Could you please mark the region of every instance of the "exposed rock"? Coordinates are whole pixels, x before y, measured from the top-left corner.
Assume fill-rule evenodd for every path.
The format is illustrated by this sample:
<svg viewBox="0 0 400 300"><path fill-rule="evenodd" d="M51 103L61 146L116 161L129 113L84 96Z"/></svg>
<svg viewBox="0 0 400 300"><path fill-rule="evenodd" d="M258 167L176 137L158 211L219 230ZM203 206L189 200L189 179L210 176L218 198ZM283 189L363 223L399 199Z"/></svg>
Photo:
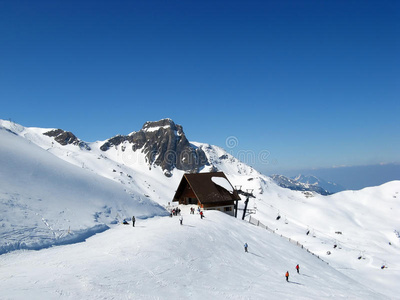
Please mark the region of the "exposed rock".
<svg viewBox="0 0 400 300"><path fill-rule="evenodd" d="M53 130L43 133L43 134L50 137L53 137L55 141L64 146L71 144L79 146L79 147L87 150L91 150L91 149L88 144L84 142L79 139L71 132L65 131L61 129L55 129L57 130Z"/></svg>
<svg viewBox="0 0 400 300"><path fill-rule="evenodd" d="M124 142L128 138L125 136L118 135L110 139L104 144L99 148L103 151L106 151L111 147L115 145L116 146Z"/></svg>
<svg viewBox="0 0 400 300"><path fill-rule="evenodd" d="M203 150L196 147L189 142L184 133L181 125L177 125L170 119L165 119L155 122L146 122L140 131L134 132L127 136L117 136L110 139L99 148L103 151L107 151L113 146L117 146L126 142L130 144L133 152L140 150L146 155L146 160L149 166L154 165L159 166L163 169L166 176L171 176L171 171L175 168L186 171L193 172L197 172L206 165L210 165Z"/></svg>

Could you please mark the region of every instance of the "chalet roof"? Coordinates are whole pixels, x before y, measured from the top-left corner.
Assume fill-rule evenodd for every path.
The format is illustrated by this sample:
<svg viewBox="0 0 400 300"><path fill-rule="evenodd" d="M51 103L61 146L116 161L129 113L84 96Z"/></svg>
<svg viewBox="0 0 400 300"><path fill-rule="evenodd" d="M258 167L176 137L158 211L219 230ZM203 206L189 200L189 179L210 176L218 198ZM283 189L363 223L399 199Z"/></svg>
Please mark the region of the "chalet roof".
<svg viewBox="0 0 400 300"><path fill-rule="evenodd" d="M204 173L184 174L176 192L173 201L178 201L188 184L193 191L199 201L203 204L209 203L224 202L228 202L238 200L240 200L240 198L236 191L232 186L227 178L223 172L213 172L209 173ZM226 179L226 183L231 187L230 191L223 185L218 183L219 180L215 180L215 177L220 178Z"/></svg>

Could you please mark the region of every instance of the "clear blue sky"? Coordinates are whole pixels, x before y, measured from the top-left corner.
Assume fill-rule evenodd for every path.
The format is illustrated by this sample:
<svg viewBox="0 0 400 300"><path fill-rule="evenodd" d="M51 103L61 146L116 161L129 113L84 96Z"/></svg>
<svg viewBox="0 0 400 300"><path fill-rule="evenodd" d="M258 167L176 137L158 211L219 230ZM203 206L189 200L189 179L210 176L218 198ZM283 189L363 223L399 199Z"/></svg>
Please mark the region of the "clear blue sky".
<svg viewBox="0 0 400 300"><path fill-rule="evenodd" d="M182 125L189 140L219 145L237 156L246 151L254 151L255 160L246 162L267 173L293 169L400 162L400 1L277 1L52 1L14 1L0 1L0 118L12 120L25 126L56 127L71 131L85 141L103 140L118 134L125 134L140 129L144 122L168 117ZM239 144L232 148L226 148L226 138L235 136ZM269 151L268 164L262 163L256 155Z"/></svg>

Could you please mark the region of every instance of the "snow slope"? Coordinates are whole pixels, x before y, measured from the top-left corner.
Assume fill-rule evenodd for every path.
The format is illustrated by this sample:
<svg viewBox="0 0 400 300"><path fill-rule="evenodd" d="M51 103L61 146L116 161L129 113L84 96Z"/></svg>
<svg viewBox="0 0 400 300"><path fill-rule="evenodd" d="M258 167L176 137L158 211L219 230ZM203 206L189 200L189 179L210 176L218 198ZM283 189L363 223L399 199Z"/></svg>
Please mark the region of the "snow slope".
<svg viewBox="0 0 400 300"><path fill-rule="evenodd" d="M360 191L350 191L342 192L329 196L322 196L315 193L311 198L307 193L301 197L282 194L272 194L268 191L264 198L251 199L249 207L257 206L257 213L251 216L275 232L298 242L339 270L356 280L394 298L399 298L398 282L400 278L400 240L398 235L400 206L398 197L400 190L400 181L394 181L378 187L364 189Z"/></svg>
<svg viewBox="0 0 400 300"><path fill-rule="evenodd" d="M359 191L346 191L327 196L321 195L317 193L294 191L277 186L269 177L265 176L248 166L239 162L219 147L196 143L197 147L202 147L211 162L226 174L233 186L241 186L242 191L252 191L254 197L250 197L248 208L254 213L246 215L245 220L252 218L255 223L259 222L279 234L299 243L352 278L394 299L400 299L400 290L397 285L400 278L400 218L400 181L393 181L378 187L367 188ZM239 210L238 218L242 217L243 211ZM243 208L244 200L239 205Z"/></svg>
<svg viewBox="0 0 400 300"><path fill-rule="evenodd" d="M171 177L166 177L159 167L149 165L140 151L132 152L124 143L105 152L99 149L103 142L89 143L90 149L73 145L62 146L42 134L52 129L28 128L6 121L0 121L0 167L0 237L2 253L15 249L39 249L47 246L83 240L92 234L110 228L112 229L97 235L93 239L104 239L104 243L117 243L110 238L112 232L121 239L120 248L132 248L131 241L124 238L117 223L134 214L143 218L166 214L162 207L170 202L184 172L174 169ZM362 190L341 192L330 196L322 196L314 193L294 191L278 187L271 179L238 160L221 148L206 144L192 142L193 145L202 149L211 165L203 168L202 172L218 170L226 174L233 187L241 186L242 191L252 191L254 197L250 197L248 207L252 213L245 216L245 220L264 224L277 234L268 236L284 236L302 245L329 263L328 268L333 268L355 281L393 299L400 299L398 284L400 277L400 224L399 181L391 182L381 186ZM159 243L152 240L152 233L145 231L153 255L143 261L154 267L153 260L162 262L162 257L171 259L162 249L174 246L161 239ZM221 229L224 233L216 233L218 243L208 243L206 253L219 253L217 247L222 247L219 242L229 235L226 231L240 231L241 226L250 226L244 222L235 223L238 227L230 227L221 221ZM167 236L174 242L174 236L179 236L179 227L169 227L166 219L146 220L146 227L161 226L171 231ZM43 252L17 252L0 256L0 258L17 256L12 262L16 264L26 256L46 262ZM44 250L47 253L61 253L70 249L86 252L85 243ZM186 253L198 246L197 238L187 240L176 239L177 246L181 244ZM101 278L103 270L95 268L90 278L92 284L100 283L106 285L106 280ZM240 272L243 268L238 268L235 272L230 269L229 283L236 276L240 282L247 280L249 274ZM261 241L261 237L249 230L245 235L250 246ZM278 255L287 248L292 249L293 245L279 237L285 243L272 249ZM217 275L210 269L203 276L211 275L209 280L203 279L203 283L213 284ZM376 298L374 293L363 296L362 292L354 292L349 298ZM308 298L327 298L332 292L313 294ZM177 290L184 294L192 284L178 285ZM224 249L234 249L245 240L227 244ZM154 290L145 294L150 298L164 298ZM208 232L196 232L194 234L206 241ZM123 282L128 272L127 268L116 282ZM260 282L253 291L266 291ZM97 293L94 287L87 291L87 297ZM252 298L239 292L238 298ZM190 271L190 264L179 269ZM238 211L238 219L242 218L243 210ZM272 250L266 245L261 252ZM238 206L243 209L245 201L241 201ZM277 290L268 285L270 293ZM85 260L90 253L81 254ZM67 265L75 263L72 257ZM115 295L130 296L121 292ZM233 223L239 220L229 218ZM238 257L230 257L236 262ZM49 280L49 290L53 282ZM351 279L347 288L351 289ZM216 297L224 298L222 293ZM147 241L143 235L143 244ZM107 259L100 255L98 259ZM41 284L45 291L45 283Z"/></svg>
<svg viewBox="0 0 400 300"><path fill-rule="evenodd" d="M8 121L0 120L0 126L13 132L17 135L27 140L63 160L69 163L121 184L125 190L129 193L139 194L142 198L146 198L155 201L165 206L172 199L175 188L179 183L184 172L176 169L172 171L173 176L169 178L165 176L163 171L160 167L153 165L149 166L145 156L141 151L133 152L126 142L118 146L114 146L106 152L100 150L101 145L103 145L105 141L99 141L91 143L86 143L91 150L71 144L63 146L56 142L50 137L42 134L56 129L53 128L43 128L25 127Z"/></svg>
<svg viewBox="0 0 400 300"><path fill-rule="evenodd" d="M30 249L37 249L51 245L80 240L96 232L106 230L108 226L134 214L141 219L158 215L166 215L166 211L161 206L137 193L132 192L128 194L120 184L63 161L32 143L0 127L0 209L1 213L0 220L0 254L13 249L25 248Z"/></svg>
<svg viewBox="0 0 400 300"><path fill-rule="evenodd" d="M207 212L204 220L197 215L184 214L183 226L179 225L178 217L165 217L145 220L137 222L136 227L121 225L90 238L84 243L46 249L36 252L17 251L0 256L0 287L3 299L92 299L330 299L344 298L349 299L385 299L384 296L356 282L300 248L269 232L219 212ZM245 253L243 249L244 242L249 243L249 253ZM284 275L287 269L290 273L289 283L285 281ZM295 274L295 266L300 263L300 274Z"/></svg>

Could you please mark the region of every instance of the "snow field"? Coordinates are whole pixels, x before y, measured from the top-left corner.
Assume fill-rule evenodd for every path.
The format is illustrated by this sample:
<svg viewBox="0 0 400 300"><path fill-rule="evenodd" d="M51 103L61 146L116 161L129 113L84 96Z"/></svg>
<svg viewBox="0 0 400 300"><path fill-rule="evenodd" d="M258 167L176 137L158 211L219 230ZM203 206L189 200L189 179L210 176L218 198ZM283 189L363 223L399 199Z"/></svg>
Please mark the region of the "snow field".
<svg viewBox="0 0 400 300"><path fill-rule="evenodd" d="M95 232L104 231L110 224L120 222L123 218L131 216L135 212L137 216L143 218L168 214L161 206L134 191L128 194L121 185L87 170L67 163L32 143L3 129L0 129L0 163L1 167L0 178L0 231L2 239L0 241L0 254L12 250L21 248L32 249L38 249L52 245L80 240Z"/></svg>
<svg viewBox="0 0 400 300"><path fill-rule="evenodd" d="M89 238L86 242L70 245L54 247L38 251L17 251L0 256L0 290L4 291L5 299L41 299L45 298L84 299L273 299L316 299L339 298L364 299L384 299L383 295L378 294L359 284L308 253L277 236L252 225L219 212L206 212L206 218L201 220L199 215L183 215L183 225L179 225L179 217L159 217L137 221L134 229L131 225L115 225L112 229ZM243 242L249 243L249 253L244 253ZM290 273L289 284L285 280L284 274L288 269ZM296 274L295 265L300 263L300 275Z"/></svg>
<svg viewBox="0 0 400 300"><path fill-rule="evenodd" d="M69 288L57 283L57 291L53 290L54 279L36 279L40 287L31 286L32 290L48 295L80 296L112 299L119 295L128 299L165 299L153 289L159 288L153 281L165 282L160 289L181 297L194 297L193 290L200 294L205 292L210 299L273 299L279 296L312 299L329 298L332 294L353 299L375 299L377 294L352 290L355 281L393 299L400 299L398 284L400 277L400 225L398 217L400 213L400 182L396 181L377 187L345 192L326 197L314 194L308 195L279 187L268 178L239 161L221 148L206 144L192 143L204 150L210 162L227 176L233 187L240 185L244 191L251 188L255 197L250 199L248 208L257 213L252 215L277 233L265 236L266 232L241 221L243 210L238 211L238 220L230 218L229 224L210 217L207 210L205 222L196 225L200 218L189 214L187 209L181 208L184 215L183 226L179 227L178 218L142 219L167 214L162 207L170 203L184 171L173 170L173 176L167 178L159 167L147 165L144 154L139 150L134 153L127 144L112 147L106 153L99 149L103 142L90 143L91 152L73 145L62 146L42 133L52 129L27 128L0 119L0 254L17 249L41 249L55 245L81 242L95 233L102 232L84 243L46 249L43 253L64 257L63 250L71 257L68 261L55 261L62 271L59 279ZM317 293L295 295L280 288L285 273L279 267L284 266L294 275L294 266L298 263L297 250L299 252L301 270L312 272L316 277L327 274L320 283L317 278L298 282L298 289L308 289L315 282L322 286L331 280L332 267L347 277L336 286L348 285L349 293L343 288L328 287ZM145 285L142 294L136 289L132 292L130 269L119 260L112 267L104 265L113 260L96 248L108 249L108 242L116 246L109 253L123 254L143 273L137 286ZM41 269L41 265L51 264L41 252L21 251L0 255L1 260L16 255L13 261L17 266L28 257L39 262L32 268ZM126 240L127 227L115 226L134 214L138 218L138 229L134 238L140 245L135 256L130 256L137 245ZM303 256L305 251L280 238L279 234L297 241L330 264L307 262ZM14 278L12 282L27 294L29 289L19 284L17 279L26 277L17 269L10 269L5 278ZM189 274L197 272L202 287L191 288L198 279L193 274L189 282L179 274L174 274L168 267ZM252 260L244 262L242 254L244 241L249 243ZM84 246L101 237L107 240L91 248ZM78 268L87 259L87 264L85 275ZM114 284L124 289L129 287L129 292L116 291ZM163 271L178 278L174 281L163 275ZM17 288L10 292L19 296L10 299L19 299L21 294ZM32 270L24 270L30 278L36 278ZM99 260L92 261L91 251L95 251ZM205 166L202 172L210 171L213 166ZM148 231L139 225L144 223L147 228L158 228ZM46 271L54 274L55 267L51 266ZM243 209L245 201L239 201L239 208ZM276 238L286 244L274 244ZM204 233L199 227L208 224ZM160 226L167 231L157 233ZM249 294L239 291L245 287ZM221 278L227 283L221 287ZM121 241L114 241L114 234ZM241 226L249 231L241 232Z"/></svg>

